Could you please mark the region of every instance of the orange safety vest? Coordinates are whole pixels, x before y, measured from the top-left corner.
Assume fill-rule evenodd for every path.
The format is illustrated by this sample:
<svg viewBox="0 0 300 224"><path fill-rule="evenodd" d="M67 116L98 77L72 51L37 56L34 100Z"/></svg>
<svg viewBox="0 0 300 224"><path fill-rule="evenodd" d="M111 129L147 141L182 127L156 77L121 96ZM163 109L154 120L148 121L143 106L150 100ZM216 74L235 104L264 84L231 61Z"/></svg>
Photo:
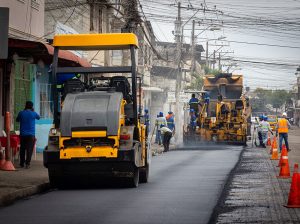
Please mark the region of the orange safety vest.
<svg viewBox="0 0 300 224"><path fill-rule="evenodd" d="M278 133L288 133L288 124L287 120L283 118L284 119L280 119L278 122Z"/></svg>

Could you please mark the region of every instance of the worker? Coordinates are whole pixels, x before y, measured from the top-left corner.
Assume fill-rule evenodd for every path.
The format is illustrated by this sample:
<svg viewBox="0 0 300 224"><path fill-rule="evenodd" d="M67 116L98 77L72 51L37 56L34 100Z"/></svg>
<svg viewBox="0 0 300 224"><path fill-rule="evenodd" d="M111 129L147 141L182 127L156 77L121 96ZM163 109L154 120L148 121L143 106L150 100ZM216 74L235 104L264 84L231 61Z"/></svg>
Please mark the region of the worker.
<svg viewBox="0 0 300 224"><path fill-rule="evenodd" d="M194 109L190 109L190 128L191 126L192 130L195 130L197 125L197 117L196 117Z"/></svg>
<svg viewBox="0 0 300 224"><path fill-rule="evenodd" d="M288 139L288 131L290 127L291 129L291 125L287 119L287 114L285 111L282 115L282 118L279 119L276 126L276 135L277 137L279 133L279 150L281 153L282 147L282 143L284 139L285 143L285 144L288 151L292 150L289 148Z"/></svg>
<svg viewBox="0 0 300 224"><path fill-rule="evenodd" d="M158 113L155 121L155 126L153 132L153 134L156 128L155 142L157 145L159 142L159 138L158 129L156 124L158 123L159 114Z"/></svg>
<svg viewBox="0 0 300 224"><path fill-rule="evenodd" d="M20 167L23 168L25 162L25 167L26 169L30 168L30 164L33 151L36 139L35 138L35 120L39 120L40 116L35 112L33 106L33 102L29 101L27 101L25 105L25 109L19 112L19 113L16 119L17 122L20 122Z"/></svg>
<svg viewBox="0 0 300 224"><path fill-rule="evenodd" d="M199 108L199 100L196 98L194 93L193 92L191 99L190 98L189 103L190 109L193 109L197 115Z"/></svg>
<svg viewBox="0 0 300 224"><path fill-rule="evenodd" d="M262 147L265 148L266 148L266 144L268 140L268 132L271 132L273 136L273 133L270 126L269 122L268 121L267 122L268 118L267 116L263 116L263 120L260 124L261 131L262 135L262 143L263 141Z"/></svg>
<svg viewBox="0 0 300 224"><path fill-rule="evenodd" d="M150 126L150 120L149 111L150 110L146 109L144 111L144 116L146 128L146 133L149 133L150 129L149 130Z"/></svg>
<svg viewBox="0 0 300 224"><path fill-rule="evenodd" d="M260 125L263 120L263 116L261 116L263 115L259 116L259 120L257 121L256 119L256 124L257 130L259 141L259 146L263 147L261 146L263 146L263 142L262 133L261 127Z"/></svg>
<svg viewBox="0 0 300 224"><path fill-rule="evenodd" d="M163 112L159 112L158 116L156 120L155 125L157 132L157 142L160 146L162 142L161 130L160 129L161 125L163 125L167 126L167 122L163 114Z"/></svg>
<svg viewBox="0 0 300 224"><path fill-rule="evenodd" d="M209 108L210 98L209 92L205 92L204 99L205 97L204 102L207 106L206 107L206 113L209 114L210 112Z"/></svg>
<svg viewBox="0 0 300 224"><path fill-rule="evenodd" d="M166 125L162 124L160 127L160 130L163 137L163 141L164 151L162 152L166 152L169 151L170 139L171 141L172 135L172 130L169 129Z"/></svg>
<svg viewBox="0 0 300 224"><path fill-rule="evenodd" d="M167 126L173 133L174 135L175 130L175 126L174 115L172 111L169 111L167 117L166 115Z"/></svg>

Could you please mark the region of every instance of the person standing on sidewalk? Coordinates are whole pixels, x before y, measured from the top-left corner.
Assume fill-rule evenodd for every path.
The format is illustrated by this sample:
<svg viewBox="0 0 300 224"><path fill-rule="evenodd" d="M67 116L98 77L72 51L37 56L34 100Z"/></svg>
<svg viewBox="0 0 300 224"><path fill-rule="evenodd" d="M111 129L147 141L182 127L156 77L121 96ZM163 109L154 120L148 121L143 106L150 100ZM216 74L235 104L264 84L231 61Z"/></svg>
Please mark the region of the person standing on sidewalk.
<svg viewBox="0 0 300 224"><path fill-rule="evenodd" d="M279 133L279 149L280 153L282 149L282 144L283 140L284 140L287 150L290 151L289 145L288 142L288 131L290 127L291 129L291 125L287 119L287 114L285 111L282 115L282 118L279 119L277 124L276 127L277 133L276 131L276 135L277 137Z"/></svg>
<svg viewBox="0 0 300 224"><path fill-rule="evenodd" d="M40 116L35 112L33 108L33 104L31 101L27 101L25 105L25 109L19 112L19 113L16 119L17 122L20 122L20 167L24 167L24 162L26 166L26 168L30 168L30 164L33 150L35 142L35 119L39 120ZM25 156L26 153L26 158Z"/></svg>
<svg viewBox="0 0 300 224"><path fill-rule="evenodd" d="M163 141L164 151L162 152L166 152L169 151L170 140L171 140L173 132L171 131L173 130L171 130L163 124L162 124L160 128L161 133L163 137Z"/></svg>

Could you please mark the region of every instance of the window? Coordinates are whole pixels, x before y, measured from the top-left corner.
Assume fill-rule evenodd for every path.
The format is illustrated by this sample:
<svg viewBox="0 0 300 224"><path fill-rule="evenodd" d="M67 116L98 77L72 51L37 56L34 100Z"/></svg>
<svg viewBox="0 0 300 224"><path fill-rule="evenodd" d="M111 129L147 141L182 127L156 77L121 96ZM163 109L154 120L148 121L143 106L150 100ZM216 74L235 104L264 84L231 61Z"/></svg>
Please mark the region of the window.
<svg viewBox="0 0 300 224"><path fill-rule="evenodd" d="M39 0L31 0L31 7L37 10L39 10L39 5L40 5L38 1Z"/></svg>
<svg viewBox="0 0 300 224"><path fill-rule="evenodd" d="M40 117L44 119L52 119L53 117L52 109L53 105L53 103L51 99L51 84L47 84L41 83L40 85L39 83L40 95Z"/></svg>

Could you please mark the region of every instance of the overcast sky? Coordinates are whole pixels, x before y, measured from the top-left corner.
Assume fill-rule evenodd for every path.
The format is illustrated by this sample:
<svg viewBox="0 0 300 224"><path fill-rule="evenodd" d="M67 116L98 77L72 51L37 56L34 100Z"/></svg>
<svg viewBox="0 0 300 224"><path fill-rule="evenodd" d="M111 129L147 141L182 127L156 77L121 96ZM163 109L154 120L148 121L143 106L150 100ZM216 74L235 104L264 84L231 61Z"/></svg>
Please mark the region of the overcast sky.
<svg viewBox="0 0 300 224"><path fill-rule="evenodd" d="M300 65L300 0L209 0L205 1L201 0L181 0L183 24L194 14L193 18L197 22L195 35L199 34L197 41L205 47L205 43L206 39L216 39L221 36L225 36L227 41L209 41L209 54L219 47L211 45L231 45L221 48L223 63L225 70L229 64L237 63L234 73L242 73L245 77L245 85L249 86L253 89L259 87L278 89L291 89L296 80L295 72L298 65ZM140 0L147 19L151 21L157 40L164 41L174 42L174 37L172 33L177 13L177 1L173 0ZM185 30L184 34L186 42L190 43L191 29L191 21L185 25ZM212 25L222 29L218 31L208 31ZM202 8L210 9L204 13Z"/></svg>

